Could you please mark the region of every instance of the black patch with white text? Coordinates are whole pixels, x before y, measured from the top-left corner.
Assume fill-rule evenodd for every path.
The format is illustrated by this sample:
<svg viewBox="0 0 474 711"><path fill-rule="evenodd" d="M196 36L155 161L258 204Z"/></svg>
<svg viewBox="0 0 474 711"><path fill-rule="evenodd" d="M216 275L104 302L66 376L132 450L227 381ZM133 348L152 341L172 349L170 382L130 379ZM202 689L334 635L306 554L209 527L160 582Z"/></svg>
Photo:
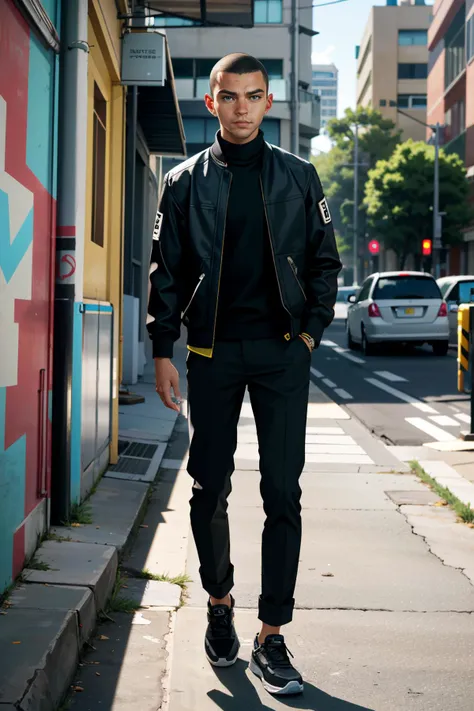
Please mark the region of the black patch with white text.
<svg viewBox="0 0 474 711"><path fill-rule="evenodd" d="M153 235L153 239L155 240L159 240L161 229L163 217L163 215L161 212L157 211L157 212L154 225Z"/></svg>
<svg viewBox="0 0 474 711"><path fill-rule="evenodd" d="M320 211L323 223L328 225L331 221L331 216L326 198L323 198L318 204Z"/></svg>

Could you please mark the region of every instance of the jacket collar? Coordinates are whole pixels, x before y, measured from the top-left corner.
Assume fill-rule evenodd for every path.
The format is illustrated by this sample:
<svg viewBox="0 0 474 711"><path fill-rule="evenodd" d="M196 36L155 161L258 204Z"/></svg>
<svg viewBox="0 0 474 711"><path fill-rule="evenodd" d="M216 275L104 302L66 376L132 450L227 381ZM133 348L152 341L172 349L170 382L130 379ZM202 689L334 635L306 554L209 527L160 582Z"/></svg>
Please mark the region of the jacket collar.
<svg viewBox="0 0 474 711"><path fill-rule="evenodd" d="M218 138L220 132L219 130L216 134L214 142L210 149L211 155L217 164L221 167L227 167L227 163L220 144ZM264 164L268 159L271 149L268 143L264 141Z"/></svg>

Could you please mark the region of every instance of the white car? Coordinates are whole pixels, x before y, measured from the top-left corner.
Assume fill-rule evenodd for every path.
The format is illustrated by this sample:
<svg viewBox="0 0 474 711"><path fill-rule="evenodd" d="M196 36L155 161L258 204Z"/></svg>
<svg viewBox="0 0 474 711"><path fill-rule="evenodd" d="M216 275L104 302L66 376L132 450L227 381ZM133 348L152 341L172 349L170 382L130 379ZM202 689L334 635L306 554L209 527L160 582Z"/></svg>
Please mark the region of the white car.
<svg viewBox="0 0 474 711"><path fill-rule="evenodd" d="M429 343L432 347L435 355L446 355L449 347L449 327L447 305L435 280L431 275L421 272L385 272L373 274L366 279L357 294L349 298L350 302L346 327L348 347L353 348L360 344L366 356L372 354L376 345L384 343L409 343L419 345Z"/></svg>
<svg viewBox="0 0 474 711"><path fill-rule="evenodd" d="M356 294L358 290L359 286L342 286L338 288L337 297L335 307L335 319L341 319L345 320L347 317L348 307L349 301L349 297Z"/></svg>
<svg viewBox="0 0 474 711"><path fill-rule="evenodd" d="M450 343L457 344L457 328L458 324L457 317L459 306L463 303L470 303L474 302L474 276L470 275L464 275L462 276L454 276L444 277L437 280L439 286L443 297L447 303L448 311L448 317L450 329Z"/></svg>

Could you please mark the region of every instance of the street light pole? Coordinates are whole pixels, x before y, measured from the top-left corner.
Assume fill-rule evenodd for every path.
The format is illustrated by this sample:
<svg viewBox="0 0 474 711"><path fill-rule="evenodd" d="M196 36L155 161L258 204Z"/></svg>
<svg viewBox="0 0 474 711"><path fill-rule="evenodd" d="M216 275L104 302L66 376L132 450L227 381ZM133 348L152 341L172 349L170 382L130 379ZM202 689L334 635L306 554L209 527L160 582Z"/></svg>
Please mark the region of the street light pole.
<svg viewBox="0 0 474 711"><path fill-rule="evenodd" d="M358 201L359 189L358 185L359 179L359 140L358 131L359 127L357 123L355 124L354 141L354 197L353 220L353 257L354 261L353 274L353 284L358 285Z"/></svg>
<svg viewBox="0 0 474 711"><path fill-rule="evenodd" d="M434 133L434 137L435 141L434 145L435 149L434 168L434 186L433 209L433 259L434 275L437 280L440 276L441 258L441 252L442 244L441 239L442 235L441 224L442 219L439 210L439 143L440 125L438 121L435 126L431 126Z"/></svg>

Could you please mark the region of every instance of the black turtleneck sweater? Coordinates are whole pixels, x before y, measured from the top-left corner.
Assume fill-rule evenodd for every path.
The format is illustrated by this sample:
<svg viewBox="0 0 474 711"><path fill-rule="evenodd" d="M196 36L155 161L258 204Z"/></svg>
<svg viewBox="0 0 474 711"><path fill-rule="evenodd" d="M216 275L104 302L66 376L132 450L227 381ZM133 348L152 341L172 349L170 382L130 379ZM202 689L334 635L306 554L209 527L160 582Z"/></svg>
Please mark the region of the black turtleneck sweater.
<svg viewBox="0 0 474 711"><path fill-rule="evenodd" d="M283 314L267 227L260 181L264 147L263 135L261 131L254 140L244 145L233 144L226 141L218 133L218 138L228 169L233 174L228 205L217 320L217 338L223 340L257 339L281 336L284 330Z"/></svg>

